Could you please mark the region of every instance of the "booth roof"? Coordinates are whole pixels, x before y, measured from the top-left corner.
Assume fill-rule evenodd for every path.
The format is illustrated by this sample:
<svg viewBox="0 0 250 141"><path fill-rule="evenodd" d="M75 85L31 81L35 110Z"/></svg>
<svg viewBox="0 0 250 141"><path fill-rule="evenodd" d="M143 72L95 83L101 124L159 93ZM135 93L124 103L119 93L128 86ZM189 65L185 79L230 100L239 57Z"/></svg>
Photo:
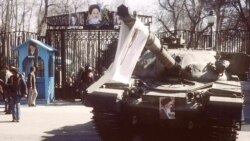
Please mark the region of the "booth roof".
<svg viewBox="0 0 250 141"><path fill-rule="evenodd" d="M23 43L15 48L13 48L13 50L17 50L24 45L29 42L30 42L34 43L43 48L49 51L56 51L58 50L54 48L38 40L34 39L29 39L27 40Z"/></svg>

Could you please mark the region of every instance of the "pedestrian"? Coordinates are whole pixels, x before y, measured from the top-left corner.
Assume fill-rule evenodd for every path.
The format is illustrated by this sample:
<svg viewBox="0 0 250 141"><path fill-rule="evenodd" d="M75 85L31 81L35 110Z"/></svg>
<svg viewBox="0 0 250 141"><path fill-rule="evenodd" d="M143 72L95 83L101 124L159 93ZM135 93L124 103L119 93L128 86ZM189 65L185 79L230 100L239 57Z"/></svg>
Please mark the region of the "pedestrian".
<svg viewBox="0 0 250 141"><path fill-rule="evenodd" d="M85 66L85 71L83 73L81 77L82 78L82 82L85 84L86 88L92 84L94 83L94 73L92 67L91 67L88 65Z"/></svg>
<svg viewBox="0 0 250 141"><path fill-rule="evenodd" d="M95 82L94 75L94 73L92 67L88 66L90 65L88 63L85 67L85 70L82 72L81 79L83 90L82 94L81 95L81 99L83 103L84 103L87 93L87 88L92 84Z"/></svg>
<svg viewBox="0 0 250 141"><path fill-rule="evenodd" d="M22 97L26 97L27 91L27 87L25 81L22 76L15 67L11 67L10 71L14 74L8 79L8 86L9 92L11 99L12 119L13 118L12 122L19 122L20 118L20 101Z"/></svg>
<svg viewBox="0 0 250 141"><path fill-rule="evenodd" d="M1 100L4 99L2 100L6 99L4 97L4 93L6 86L6 85L2 79L0 79L0 94Z"/></svg>
<svg viewBox="0 0 250 141"><path fill-rule="evenodd" d="M36 100L38 93L36 87L36 77L35 73L36 69L33 65L30 69L30 73L28 75L27 85L28 87L28 106L30 106L35 107L36 105Z"/></svg>
<svg viewBox="0 0 250 141"><path fill-rule="evenodd" d="M81 77L84 71L84 67L82 66L81 66L78 71L76 75L75 80L74 86L75 88L74 93L75 91L75 97L80 98L81 98L83 90L84 90L83 87L82 78Z"/></svg>
<svg viewBox="0 0 250 141"><path fill-rule="evenodd" d="M68 99L72 100L74 103L75 99L75 97L74 93L75 95L74 90L74 81L75 77L74 76L74 72L71 73L71 74L67 76L66 81L66 92L67 90L66 94L68 95L64 96Z"/></svg>
<svg viewBox="0 0 250 141"><path fill-rule="evenodd" d="M4 66L0 71L0 78L3 82L2 83L3 86L5 85L6 87L3 87L3 90L2 93L3 93L3 97L5 104L5 114L11 114L11 108L10 95L8 93L7 84L8 80L12 74L10 71L8 66Z"/></svg>

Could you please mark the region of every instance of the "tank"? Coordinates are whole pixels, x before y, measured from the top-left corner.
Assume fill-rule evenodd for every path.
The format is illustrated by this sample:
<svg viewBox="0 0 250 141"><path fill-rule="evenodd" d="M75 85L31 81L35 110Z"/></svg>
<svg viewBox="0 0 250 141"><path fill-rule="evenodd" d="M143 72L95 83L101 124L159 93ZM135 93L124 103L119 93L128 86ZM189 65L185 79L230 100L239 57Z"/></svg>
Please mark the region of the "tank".
<svg viewBox="0 0 250 141"><path fill-rule="evenodd" d="M187 140L230 141L235 141L237 138L237 131L241 129L241 120L243 100L240 83L238 77L229 73L227 69L231 62L221 56L221 54L213 51L190 50L184 49L167 49L154 34L150 33L145 46L147 50L143 52L134 70L129 83L125 84L113 81L108 81L93 91L87 93L85 105L93 108L93 119L97 132L104 141L153 141L174 140L183 141Z"/></svg>
<svg viewBox="0 0 250 141"><path fill-rule="evenodd" d="M165 139L172 140L212 140L235 141L237 138L237 131L241 129L241 117L242 113L243 97L239 80L237 76L231 75L226 70L230 62L221 58L216 52L210 51L175 49L165 49L161 45L159 40L152 35L151 36L145 47L151 51L145 51L137 64L129 84L124 84L110 81L106 83L100 88L88 94L85 105L93 108L93 119L98 133L104 141L122 140L126 141L133 140L156 140L160 141Z"/></svg>

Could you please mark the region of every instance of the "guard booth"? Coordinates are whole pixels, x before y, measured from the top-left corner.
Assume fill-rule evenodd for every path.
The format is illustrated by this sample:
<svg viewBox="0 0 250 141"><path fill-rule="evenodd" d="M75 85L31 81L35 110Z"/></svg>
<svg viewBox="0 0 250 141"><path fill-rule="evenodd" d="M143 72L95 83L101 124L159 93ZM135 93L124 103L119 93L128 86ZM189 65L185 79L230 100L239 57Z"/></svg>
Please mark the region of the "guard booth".
<svg viewBox="0 0 250 141"><path fill-rule="evenodd" d="M54 55L57 50L45 44L44 43L34 39L29 39L23 43L12 50L17 51L18 51L18 68L21 73L25 76L26 80L30 70L31 65L36 67L36 85L38 93L38 97L36 98L44 100L45 103L49 103L53 101L55 99L54 94L54 77L55 63L55 59Z"/></svg>

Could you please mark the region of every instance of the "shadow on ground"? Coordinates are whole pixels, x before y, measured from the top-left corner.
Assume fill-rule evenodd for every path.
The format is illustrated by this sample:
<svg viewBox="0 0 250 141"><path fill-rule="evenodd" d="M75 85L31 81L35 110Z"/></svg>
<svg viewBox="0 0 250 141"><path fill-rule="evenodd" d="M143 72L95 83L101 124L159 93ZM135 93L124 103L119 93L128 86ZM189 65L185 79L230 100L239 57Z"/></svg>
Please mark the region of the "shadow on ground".
<svg viewBox="0 0 250 141"><path fill-rule="evenodd" d="M38 99L36 101L36 105L49 106L70 106L83 105L80 99L70 100L56 100L50 103L48 103L46 104L44 100ZM22 99L21 101L21 105L27 105L28 101L27 103L27 99Z"/></svg>
<svg viewBox="0 0 250 141"><path fill-rule="evenodd" d="M73 100L75 101L71 100L57 100L53 102L48 104L45 104L45 106L69 106L82 105L83 106L82 102L79 100Z"/></svg>
<svg viewBox="0 0 250 141"><path fill-rule="evenodd" d="M244 118L246 119L242 122L242 126L241 131L250 131L250 119L248 118Z"/></svg>
<svg viewBox="0 0 250 141"><path fill-rule="evenodd" d="M95 131L95 130L94 126L92 122L88 122L88 123L71 126L66 126L61 128L46 132L44 133L49 134L46 136L41 137L43 138L42 141L101 141L101 139L100 139Z"/></svg>

